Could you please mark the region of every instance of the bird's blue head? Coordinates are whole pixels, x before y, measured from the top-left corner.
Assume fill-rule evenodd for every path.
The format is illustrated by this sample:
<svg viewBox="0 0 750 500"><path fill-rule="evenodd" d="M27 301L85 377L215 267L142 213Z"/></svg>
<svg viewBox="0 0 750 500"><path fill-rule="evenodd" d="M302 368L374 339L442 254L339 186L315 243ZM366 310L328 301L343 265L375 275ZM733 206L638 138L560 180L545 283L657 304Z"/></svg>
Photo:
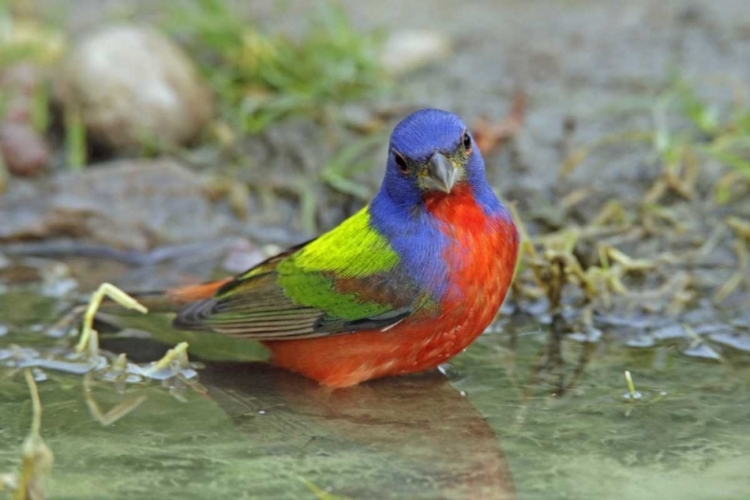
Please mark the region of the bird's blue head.
<svg viewBox="0 0 750 500"><path fill-rule="evenodd" d="M403 119L396 127L391 135L386 172L380 195L387 195L393 203L402 207L412 207L418 205L431 196L449 197L451 192L461 185L468 184L475 188L486 186L484 162L467 128L457 115L444 111L435 109L424 109L415 112Z"/></svg>
<svg viewBox="0 0 750 500"><path fill-rule="evenodd" d="M447 285L446 276L448 272L446 260L435 256L442 256L449 243L443 224L436 223L435 214L439 211L443 216L455 207L465 206L467 193L489 218L508 214L486 180L484 162L465 124L455 114L435 109L423 109L408 116L397 125L391 136L385 177L379 192L369 207L370 221L373 228L386 238L399 257L407 276L424 287L431 289L435 297L440 297ZM482 220L477 220L479 228Z"/></svg>

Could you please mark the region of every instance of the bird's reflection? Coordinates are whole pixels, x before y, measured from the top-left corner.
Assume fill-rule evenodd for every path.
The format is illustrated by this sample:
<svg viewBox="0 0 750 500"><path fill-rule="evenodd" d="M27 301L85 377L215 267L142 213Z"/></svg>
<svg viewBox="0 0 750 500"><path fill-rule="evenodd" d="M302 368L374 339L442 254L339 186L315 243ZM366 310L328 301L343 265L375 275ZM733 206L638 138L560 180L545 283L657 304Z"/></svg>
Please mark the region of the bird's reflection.
<svg viewBox="0 0 750 500"><path fill-rule="evenodd" d="M382 498L382 491L372 490L375 484L381 489L383 476L392 477L391 487L396 491L407 486L421 492L419 497L514 499L514 488L508 465L493 431L469 400L449 384L445 376L436 372L407 377L381 379L346 389L328 390L309 380L262 363L208 362L200 374L201 384L208 390L207 395L222 408L239 429L251 436L253 443L275 457L296 460L313 457L330 466L346 461L346 474L356 473L358 480L342 482L336 493L356 498ZM115 352L127 352L129 358L140 361L160 355L154 344L144 339L127 339L105 346ZM379 477L380 481L367 479Z"/></svg>
<svg viewBox="0 0 750 500"><path fill-rule="evenodd" d="M583 343L572 370L562 354L562 336L553 331L548 334L547 343L539 348L534 364L524 385L524 401L541 390L556 396L563 396L576 387L584 373L596 348L596 344L589 342Z"/></svg>

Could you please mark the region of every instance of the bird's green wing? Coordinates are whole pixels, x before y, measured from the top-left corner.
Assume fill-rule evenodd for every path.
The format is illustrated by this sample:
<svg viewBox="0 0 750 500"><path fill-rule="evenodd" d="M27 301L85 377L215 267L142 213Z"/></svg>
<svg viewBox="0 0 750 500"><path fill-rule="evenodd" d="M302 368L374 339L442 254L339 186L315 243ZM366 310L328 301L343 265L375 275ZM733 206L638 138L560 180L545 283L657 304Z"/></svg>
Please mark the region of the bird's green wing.
<svg viewBox="0 0 750 500"><path fill-rule="evenodd" d="M188 304L178 314L174 324L179 328L208 329L237 336L262 340L298 339L389 327L408 316L420 300L418 290L399 269L399 256L382 236L370 226L368 212L366 207L331 231L312 241L265 261L223 286L213 298Z"/></svg>

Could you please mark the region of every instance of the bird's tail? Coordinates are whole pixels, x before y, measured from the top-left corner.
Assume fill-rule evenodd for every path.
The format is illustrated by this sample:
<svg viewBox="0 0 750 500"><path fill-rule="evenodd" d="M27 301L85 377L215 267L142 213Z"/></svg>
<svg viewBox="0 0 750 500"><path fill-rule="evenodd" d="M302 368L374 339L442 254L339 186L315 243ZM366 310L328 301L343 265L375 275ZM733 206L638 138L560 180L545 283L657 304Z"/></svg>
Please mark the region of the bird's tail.
<svg viewBox="0 0 750 500"><path fill-rule="evenodd" d="M220 280L194 285L184 286L170 289L163 293L167 301L180 307L190 302L210 298L224 285L228 282L232 280L232 277Z"/></svg>

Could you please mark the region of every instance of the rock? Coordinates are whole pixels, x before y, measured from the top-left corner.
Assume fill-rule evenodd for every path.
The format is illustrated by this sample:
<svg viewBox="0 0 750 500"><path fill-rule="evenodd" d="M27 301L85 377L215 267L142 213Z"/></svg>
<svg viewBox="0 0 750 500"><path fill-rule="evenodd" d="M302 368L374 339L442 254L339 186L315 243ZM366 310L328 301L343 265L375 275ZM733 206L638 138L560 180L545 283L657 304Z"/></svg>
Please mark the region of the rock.
<svg viewBox="0 0 750 500"><path fill-rule="evenodd" d="M380 63L384 70L393 75L398 75L413 71L431 63L446 57L451 52L451 45L449 39L440 33L428 31L402 31L391 34L386 40L380 54Z"/></svg>
<svg viewBox="0 0 750 500"><path fill-rule="evenodd" d="M750 334L725 332L721 333L716 333L709 336L711 340L719 344L741 351L750 352Z"/></svg>
<svg viewBox="0 0 750 500"><path fill-rule="evenodd" d="M199 176L173 160L124 160L109 162L107 168L90 168L83 171L63 174L56 179L54 188L56 192L51 201L45 220L54 227L54 220L77 220L80 234L94 242L117 248L144 250L160 245L181 243L211 238L230 225L230 218L219 214L206 196L203 181Z"/></svg>
<svg viewBox="0 0 750 500"><path fill-rule="evenodd" d="M49 227L45 218L49 207L49 187L45 179L36 182L28 181L24 179L16 179L9 182L8 188L0 197L0 243L15 241L41 238L55 234L54 228Z"/></svg>
<svg viewBox="0 0 750 500"><path fill-rule="evenodd" d="M39 173L50 161L51 157L50 149L44 136L32 126L32 109L34 105L34 98L40 87L42 78L41 68L30 63L19 63L7 67L0 75L0 95L4 96L5 111L0 124L0 154L8 172L17 176L32 177Z"/></svg>
<svg viewBox="0 0 750 500"><path fill-rule="evenodd" d="M211 92L185 53L173 42L151 29L122 25L107 27L89 36L79 43L66 58L55 91L55 96L65 109L78 111L93 143L120 152L137 149L145 142L163 146L188 144L194 140L213 115L214 106Z"/></svg>
<svg viewBox="0 0 750 500"><path fill-rule="evenodd" d="M24 177L32 177L38 174L50 161L51 156L49 148L45 140L28 122L18 121L6 121L0 125L0 152L3 157L3 161L8 171L14 175Z"/></svg>
<svg viewBox="0 0 750 500"><path fill-rule="evenodd" d="M645 335L638 335L638 336L628 339L626 343L627 347L642 348L649 348L654 346L655 342L653 338L649 336Z"/></svg>
<svg viewBox="0 0 750 500"><path fill-rule="evenodd" d="M682 352L683 354L690 357L701 358L699 359L720 361L721 357L712 347L706 344L702 343L696 346L690 347Z"/></svg>
<svg viewBox="0 0 750 500"><path fill-rule="evenodd" d="M90 168L77 172L65 172L48 179L32 182L21 179L14 180L10 190L0 197L0 245L23 241L65 238L114 248L145 251L157 246L205 241L212 241L231 227L233 219L227 211L215 206L206 196L203 178L175 161L165 159L136 161L124 160L109 162L102 168Z"/></svg>
<svg viewBox="0 0 750 500"><path fill-rule="evenodd" d="M674 323L669 325L659 328L651 333L653 338L659 341L667 341L675 339L679 339L688 338L688 334L680 323Z"/></svg>

